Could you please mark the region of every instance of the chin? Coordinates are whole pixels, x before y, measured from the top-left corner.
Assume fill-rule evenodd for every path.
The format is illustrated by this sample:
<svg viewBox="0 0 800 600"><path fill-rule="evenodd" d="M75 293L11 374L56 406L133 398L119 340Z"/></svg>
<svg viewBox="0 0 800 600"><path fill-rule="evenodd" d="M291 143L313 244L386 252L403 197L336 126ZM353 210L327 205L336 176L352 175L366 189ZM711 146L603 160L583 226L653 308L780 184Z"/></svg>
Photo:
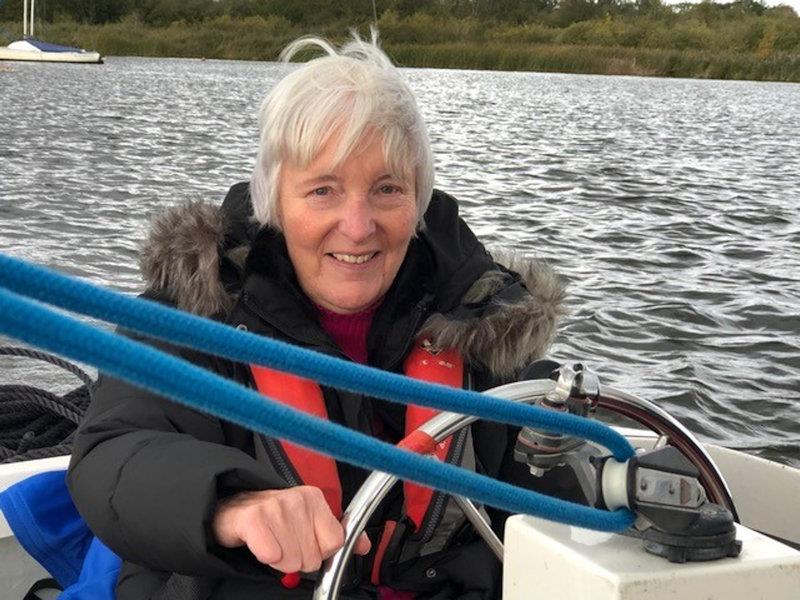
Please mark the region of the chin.
<svg viewBox="0 0 800 600"><path fill-rule="evenodd" d="M360 312L369 308L379 300L380 296L372 294L368 295L364 295L355 295L331 300L328 304L332 307L335 312L348 313L353 313Z"/></svg>

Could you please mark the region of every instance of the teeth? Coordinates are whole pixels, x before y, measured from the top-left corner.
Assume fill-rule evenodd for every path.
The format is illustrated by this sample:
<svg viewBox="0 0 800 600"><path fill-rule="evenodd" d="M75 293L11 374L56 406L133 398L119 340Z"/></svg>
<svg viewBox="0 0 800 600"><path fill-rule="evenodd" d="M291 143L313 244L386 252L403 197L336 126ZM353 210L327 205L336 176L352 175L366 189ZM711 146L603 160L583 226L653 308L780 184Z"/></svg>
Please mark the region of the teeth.
<svg viewBox="0 0 800 600"><path fill-rule="evenodd" d="M332 253L332 255L336 260L352 264L362 264L366 262L372 258L376 253L373 253L361 255L357 255L336 253Z"/></svg>

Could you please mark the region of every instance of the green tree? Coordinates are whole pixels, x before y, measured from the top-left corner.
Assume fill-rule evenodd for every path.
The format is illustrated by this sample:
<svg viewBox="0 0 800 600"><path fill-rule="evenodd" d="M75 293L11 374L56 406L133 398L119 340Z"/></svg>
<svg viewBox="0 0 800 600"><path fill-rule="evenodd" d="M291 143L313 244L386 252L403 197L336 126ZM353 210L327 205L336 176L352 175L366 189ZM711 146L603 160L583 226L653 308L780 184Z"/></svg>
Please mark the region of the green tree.
<svg viewBox="0 0 800 600"><path fill-rule="evenodd" d="M592 0L559 0L558 6L554 12L554 16L553 20L554 24L560 27L565 27L573 23L590 20L599 14L598 7Z"/></svg>
<svg viewBox="0 0 800 600"><path fill-rule="evenodd" d="M129 4L127 0L60 0L58 4L58 12L67 15L80 22L95 24L105 23L119 20L123 16L129 12L130 8Z"/></svg>
<svg viewBox="0 0 800 600"><path fill-rule="evenodd" d="M741 15L763 15L767 9L766 5L758 0L736 0L730 4L730 8L732 11Z"/></svg>
<svg viewBox="0 0 800 600"><path fill-rule="evenodd" d="M635 0L634 5L636 12L641 15L645 15L655 17L662 15L665 11L669 11L669 9L665 7L661 0Z"/></svg>
<svg viewBox="0 0 800 600"><path fill-rule="evenodd" d="M21 20L23 9L23 5L22 0L0 0L0 21L16 21Z"/></svg>
<svg viewBox="0 0 800 600"><path fill-rule="evenodd" d="M441 8L447 11L449 7L442 3L438 3L433 0L390 0L383 2L377 2L377 6L379 16L383 14L386 10L391 10L401 17L407 17L419 12L434 14ZM462 16L458 14L462 8L457 6L459 2L453 2L453 10L455 15Z"/></svg>
<svg viewBox="0 0 800 600"><path fill-rule="evenodd" d="M707 25L711 25L720 15L720 5L715 4L712 0L703 0L702 2L694 6L691 12L698 17L701 21Z"/></svg>

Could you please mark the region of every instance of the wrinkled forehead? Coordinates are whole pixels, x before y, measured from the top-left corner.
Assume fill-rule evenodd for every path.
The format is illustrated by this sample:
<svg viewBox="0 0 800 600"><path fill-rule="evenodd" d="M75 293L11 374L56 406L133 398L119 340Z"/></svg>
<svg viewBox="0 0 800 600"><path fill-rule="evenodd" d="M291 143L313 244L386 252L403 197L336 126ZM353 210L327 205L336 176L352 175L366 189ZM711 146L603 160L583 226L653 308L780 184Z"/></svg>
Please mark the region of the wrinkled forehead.
<svg viewBox="0 0 800 600"><path fill-rule="evenodd" d="M320 122L317 128L308 127L300 128L301 134L285 138L280 154L285 162L297 168L305 169L323 153L333 157L327 167L334 171L351 157L362 153L377 141L382 149L384 165L393 176L408 180L413 179L417 165L412 141L400 128L391 125L380 127L372 123L354 123L352 119L331 119L327 122ZM310 133L316 130L316 134Z"/></svg>

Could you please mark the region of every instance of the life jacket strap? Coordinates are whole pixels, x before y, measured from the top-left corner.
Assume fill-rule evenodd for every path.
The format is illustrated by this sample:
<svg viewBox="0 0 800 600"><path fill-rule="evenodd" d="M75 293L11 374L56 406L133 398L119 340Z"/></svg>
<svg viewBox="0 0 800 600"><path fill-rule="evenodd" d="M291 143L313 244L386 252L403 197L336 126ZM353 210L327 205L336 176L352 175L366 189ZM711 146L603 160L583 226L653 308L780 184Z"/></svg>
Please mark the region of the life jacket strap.
<svg viewBox="0 0 800 600"><path fill-rule="evenodd" d="M251 365L251 371L259 392L286 405L323 419L328 420L328 415L322 391L319 385L311 380L261 366ZM282 440L279 442L303 484L320 488L327 502L335 516L340 519L342 515L342 491L335 460L330 457Z"/></svg>
<svg viewBox="0 0 800 600"><path fill-rule="evenodd" d="M404 364L404 371L409 377L458 388L463 386L464 372L463 361L460 354L454 349L440 349L433 346L425 339L420 339L415 344L413 349L408 355ZM409 405L406 412L405 432L406 436L399 445L416 450L417 445L426 451L420 453L433 455L440 461L446 461L450 450L452 436L436 445L432 439L426 440L421 436L427 436L418 430L421 426L440 412L426 407ZM434 489L404 481L404 493L406 508L406 513L415 525L417 532L421 528L433 497Z"/></svg>
<svg viewBox="0 0 800 600"><path fill-rule="evenodd" d="M377 546L376 553L371 572L371 581L373 585L380 586L380 573L384 557L395 532L397 525L397 521L387 520L384 524L384 528L379 542Z"/></svg>

